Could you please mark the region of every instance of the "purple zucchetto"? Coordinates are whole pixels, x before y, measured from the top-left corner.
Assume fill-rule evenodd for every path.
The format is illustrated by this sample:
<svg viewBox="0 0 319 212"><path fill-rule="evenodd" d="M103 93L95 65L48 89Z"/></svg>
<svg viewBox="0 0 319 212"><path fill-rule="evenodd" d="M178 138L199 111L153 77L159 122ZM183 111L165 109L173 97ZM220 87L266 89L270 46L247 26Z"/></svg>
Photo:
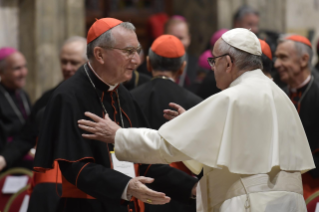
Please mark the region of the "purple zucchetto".
<svg viewBox="0 0 319 212"><path fill-rule="evenodd" d="M224 33L228 31L228 29L221 29L217 31L216 31L211 38L210 43L211 47L213 47L216 42Z"/></svg>
<svg viewBox="0 0 319 212"><path fill-rule="evenodd" d="M14 48L10 47L4 47L0 49L0 61L4 59L14 53L18 51Z"/></svg>
<svg viewBox="0 0 319 212"><path fill-rule="evenodd" d="M213 57L211 51L212 50L206 50L205 52L201 54L198 61L198 65L202 68L205 69L210 70L211 68L207 61L207 58L212 57Z"/></svg>

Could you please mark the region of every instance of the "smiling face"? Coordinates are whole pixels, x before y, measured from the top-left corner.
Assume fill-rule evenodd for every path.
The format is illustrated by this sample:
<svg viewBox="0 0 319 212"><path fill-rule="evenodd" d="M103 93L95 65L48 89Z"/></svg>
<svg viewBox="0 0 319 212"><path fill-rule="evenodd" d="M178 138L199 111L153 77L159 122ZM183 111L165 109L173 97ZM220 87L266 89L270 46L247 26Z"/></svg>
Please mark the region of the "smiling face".
<svg viewBox="0 0 319 212"><path fill-rule="evenodd" d="M111 32L115 42L114 43L113 47L118 49L106 48L102 48L101 53L102 57L99 61L103 69L99 74L102 79L106 82L112 85L124 82L130 80L132 77L132 73L137 67L140 63L140 58L139 54L135 51L131 56L127 51L119 50L121 49L136 48L140 47L135 31L128 30L120 26L114 28Z"/></svg>
<svg viewBox="0 0 319 212"><path fill-rule="evenodd" d="M27 73L28 73L28 70L26 66L26 60L24 56L19 52L15 52L6 58L4 70L0 71L1 82L7 87L11 89L21 89L25 85Z"/></svg>
<svg viewBox="0 0 319 212"><path fill-rule="evenodd" d="M293 41L288 40L283 42L278 45L275 53L276 59L275 63L275 67L277 70L279 74L282 81L289 84L289 82L293 81L295 77L297 77L300 73L302 71L301 66L300 56L298 54L295 48L295 45Z"/></svg>

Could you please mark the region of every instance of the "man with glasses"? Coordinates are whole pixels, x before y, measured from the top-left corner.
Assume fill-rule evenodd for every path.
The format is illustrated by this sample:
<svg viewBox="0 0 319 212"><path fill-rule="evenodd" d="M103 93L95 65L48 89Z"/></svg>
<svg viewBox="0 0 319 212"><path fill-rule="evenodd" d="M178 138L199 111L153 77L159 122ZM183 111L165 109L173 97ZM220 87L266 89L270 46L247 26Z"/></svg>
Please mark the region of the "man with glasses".
<svg viewBox="0 0 319 212"><path fill-rule="evenodd" d="M41 172L51 169L56 160L59 164L62 175L62 195L58 207L58 211L125 212L136 212L143 211L144 202L152 204L163 204L170 201L170 197L178 200L187 202L191 197L193 188L197 181L183 172L166 165L140 165L127 162L122 164L115 158L113 145L107 145L99 141L92 142L82 138L82 132L77 125L77 120L84 118L84 111L90 111L102 117L108 116L122 127L148 127L147 122L138 106L130 94L121 83L131 78L132 73L136 68L140 59L138 54L141 49L135 31L135 27L130 23L111 18L103 18L95 22L89 30L87 38L87 54L89 62L80 67L78 71L69 79L61 84L54 92L45 110L36 153L34 169ZM167 193L156 192L146 187L145 183L149 184L155 189ZM140 199L142 202L138 202L136 198Z"/></svg>
<svg viewBox="0 0 319 212"><path fill-rule="evenodd" d="M159 130L143 129L124 129L115 124L107 117L102 119L88 112L87 116L93 118L94 122L79 120L80 128L93 133L83 137L96 139L109 143L114 143L117 159L138 162L161 163L169 163L177 161L184 161L193 172L198 173L203 169L203 175L197 188L197 211L206 212L218 211L223 212L254 212L293 211L307 212L303 196L301 174L315 167L305 133L295 108L284 92L270 79L262 73L261 47L258 39L255 34L246 29L238 28L227 32L216 42L212 53L215 59L208 59L216 77L217 87L222 90L186 112L180 107L175 111L169 112L171 118L181 113L181 115L166 123Z"/></svg>

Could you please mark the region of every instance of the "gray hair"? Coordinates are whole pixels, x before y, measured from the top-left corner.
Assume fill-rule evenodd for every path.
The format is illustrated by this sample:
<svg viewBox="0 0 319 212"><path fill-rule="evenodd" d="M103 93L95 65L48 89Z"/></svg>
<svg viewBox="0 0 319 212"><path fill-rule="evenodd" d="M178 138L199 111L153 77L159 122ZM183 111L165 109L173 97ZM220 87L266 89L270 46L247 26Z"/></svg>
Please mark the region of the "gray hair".
<svg viewBox="0 0 319 212"><path fill-rule="evenodd" d="M308 63L308 68L311 69L312 69L312 64L313 52L312 48L311 48L307 45L303 43L295 41L293 41L295 45L295 49L299 57L301 57L306 54L309 56ZM285 38L287 37L285 36L278 39L278 44L282 43L286 41L288 41L289 40Z"/></svg>
<svg viewBox="0 0 319 212"><path fill-rule="evenodd" d="M253 8L249 6L245 5L244 5L240 7L235 14L233 18L233 22L235 23L236 21L240 21L243 17L249 14L253 14L257 16L259 16L259 12L257 11Z"/></svg>
<svg viewBox="0 0 319 212"><path fill-rule="evenodd" d="M60 51L61 52L64 46L65 46L72 43L76 42L81 43L82 46L83 44L83 59L87 60L86 45L87 42L85 38L80 36L73 36L71 37L64 41L64 42Z"/></svg>
<svg viewBox="0 0 319 212"><path fill-rule="evenodd" d="M94 56L94 48L99 46L102 47L104 46L113 47L114 44L116 39L114 38L113 37L111 32L115 27L105 32L97 38L91 42L87 45L87 55L88 59L92 59ZM117 26L116 27L120 26L130 31L134 31L135 33L135 27L132 23L128 22L123 22Z"/></svg>
<svg viewBox="0 0 319 212"><path fill-rule="evenodd" d="M220 52L224 52L222 53L224 54L228 53L231 57L233 60L233 62L238 69L241 70L248 70L263 69L262 60L261 61L261 56L255 55L242 51L231 46L223 40L221 39L220 43L218 48Z"/></svg>
<svg viewBox="0 0 319 212"><path fill-rule="evenodd" d="M150 47L148 55L151 65L154 71L168 71L175 72L179 70L183 64L183 63L186 59L186 55L185 53L182 57L174 58L168 58L160 56L152 51Z"/></svg>

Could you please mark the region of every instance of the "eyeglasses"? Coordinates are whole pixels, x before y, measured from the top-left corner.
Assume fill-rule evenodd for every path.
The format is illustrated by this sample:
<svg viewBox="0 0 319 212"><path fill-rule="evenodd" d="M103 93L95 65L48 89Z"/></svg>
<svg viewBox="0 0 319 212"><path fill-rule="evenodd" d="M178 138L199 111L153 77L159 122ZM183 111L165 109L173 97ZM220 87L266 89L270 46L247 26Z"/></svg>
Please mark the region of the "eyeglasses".
<svg viewBox="0 0 319 212"><path fill-rule="evenodd" d="M132 57L136 51L138 55L139 54L140 54L142 50L142 47L138 47L136 48L132 47L124 48L125 49L110 47L101 47L104 48L115 49L120 50L129 57Z"/></svg>
<svg viewBox="0 0 319 212"><path fill-rule="evenodd" d="M207 60L208 62L211 67L213 68L215 64L215 60L218 58L223 57L228 55L231 59L231 63L232 61L232 60L231 56L227 53L225 54L223 54L223 55L212 58L213 57L207 58Z"/></svg>

